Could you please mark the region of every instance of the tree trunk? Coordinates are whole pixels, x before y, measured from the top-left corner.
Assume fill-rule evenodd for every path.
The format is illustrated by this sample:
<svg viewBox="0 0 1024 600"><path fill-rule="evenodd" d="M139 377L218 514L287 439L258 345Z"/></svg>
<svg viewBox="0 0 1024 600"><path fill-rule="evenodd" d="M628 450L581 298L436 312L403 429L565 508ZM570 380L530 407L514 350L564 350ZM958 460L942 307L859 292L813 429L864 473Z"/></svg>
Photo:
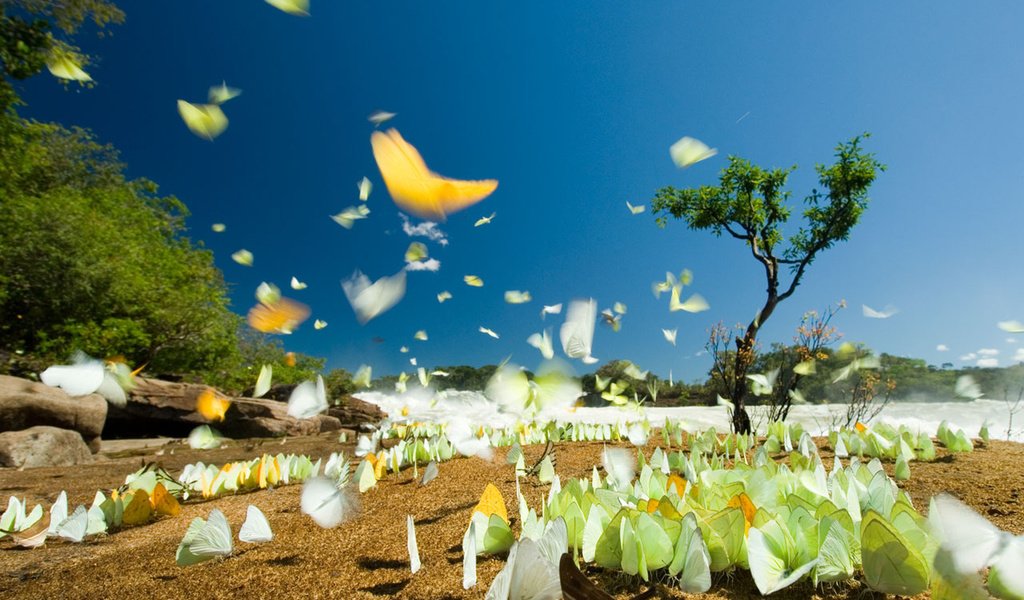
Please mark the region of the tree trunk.
<svg viewBox="0 0 1024 600"><path fill-rule="evenodd" d="M769 295L768 299L763 307L748 326L743 337L736 340L737 350L734 363L734 372L735 376L731 399L734 404L733 425L733 432L741 434L748 434L752 432L750 420L745 408L745 400L747 393L746 375L754 357L753 349L760 326L773 312L779 300L773 289L769 288Z"/></svg>

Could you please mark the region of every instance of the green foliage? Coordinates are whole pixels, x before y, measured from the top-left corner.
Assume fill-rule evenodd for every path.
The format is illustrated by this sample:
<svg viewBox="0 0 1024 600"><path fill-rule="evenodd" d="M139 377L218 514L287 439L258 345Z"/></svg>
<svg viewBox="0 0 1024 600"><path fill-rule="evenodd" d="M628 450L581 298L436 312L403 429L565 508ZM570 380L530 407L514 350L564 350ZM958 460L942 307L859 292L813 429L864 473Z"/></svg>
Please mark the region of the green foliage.
<svg viewBox="0 0 1024 600"><path fill-rule="evenodd" d="M197 373L205 383L210 384L227 393L240 395L252 392L262 365L271 365L273 372L272 384L292 385L315 379L324 369L325 359L298 353L288 353L279 338L256 331L241 323L237 331L236 345L225 349L220 362L215 368ZM341 373L333 372L324 378L330 399L337 397L343 387Z"/></svg>
<svg viewBox="0 0 1024 600"><path fill-rule="evenodd" d="M0 4L0 69L4 76L0 81L0 112L5 112L20 101L8 78L22 80L33 76L42 71L51 52L58 51L76 55L84 67L90 61L69 40L88 20L102 33L107 25L123 23L125 15L111 0L3 0Z"/></svg>
<svg viewBox="0 0 1024 600"><path fill-rule="evenodd" d="M234 351L240 318L229 311L226 290L221 273L214 267L211 253L184 237L187 209L176 197L158 195L156 185L146 180L127 180L113 148L97 143L88 131L20 120L8 114L0 119L0 196L5 200L0 216L0 346L63 361L77 348L96 356L123 355L133 364L149 363L148 372L203 372L218 368Z"/></svg>

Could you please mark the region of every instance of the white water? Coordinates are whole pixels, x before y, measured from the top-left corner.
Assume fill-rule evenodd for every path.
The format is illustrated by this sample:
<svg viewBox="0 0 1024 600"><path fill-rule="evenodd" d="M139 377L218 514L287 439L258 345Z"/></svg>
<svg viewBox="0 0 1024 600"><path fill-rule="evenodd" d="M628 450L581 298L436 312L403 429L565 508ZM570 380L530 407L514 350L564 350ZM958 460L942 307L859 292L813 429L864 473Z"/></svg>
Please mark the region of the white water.
<svg viewBox="0 0 1024 600"><path fill-rule="evenodd" d="M481 392L461 392L449 391L438 395L440 399L431 406L435 394L415 387L405 394L366 392L355 395L360 399L377 405L392 418L437 422L444 422L456 415L467 418L470 422L500 427L513 424L517 419L516 415L500 412L496 404L490 401ZM953 428L962 428L970 437L976 437L981 426L987 422L992 439L1006 439L1010 415L1005 401L977 400L970 402L916 402L892 403L875 420L895 426L906 425L915 431L925 431L933 435L942 421L947 420ZM680 421L690 431L703 430L713 426L720 432L729 431L729 423L723 407L696 407L650 408L639 414L635 411L616 408L584 408L571 412L565 409L544 412L539 418L570 422L609 423L635 421L646 416L655 426L667 418ZM834 422L841 422L846 410L846 405L801 405L792 407L789 417L790 423L799 423L814 435L825 435ZM1015 416L1010 440L1024 442L1024 410ZM752 407L751 418L763 433L765 421L758 407ZM401 411L408 408L408 417L402 417Z"/></svg>

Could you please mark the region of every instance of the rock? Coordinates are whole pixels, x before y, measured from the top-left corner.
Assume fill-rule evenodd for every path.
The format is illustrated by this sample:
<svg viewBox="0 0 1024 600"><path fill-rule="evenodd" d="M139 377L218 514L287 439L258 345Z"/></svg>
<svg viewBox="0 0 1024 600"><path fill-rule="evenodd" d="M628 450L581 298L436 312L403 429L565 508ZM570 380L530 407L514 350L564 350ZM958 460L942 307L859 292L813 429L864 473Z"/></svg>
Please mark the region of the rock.
<svg viewBox="0 0 1024 600"><path fill-rule="evenodd" d="M0 466L24 468L51 466L70 466L92 461L92 452L77 431L47 426L36 426L19 431L8 431L0 434Z"/></svg>
<svg viewBox="0 0 1024 600"><path fill-rule="evenodd" d="M76 431L94 452L99 450L100 438L108 412L108 402L97 394L75 397L68 396L63 390L25 379L0 375L0 431L17 431L40 425L56 427Z"/></svg>
<svg viewBox="0 0 1024 600"><path fill-rule="evenodd" d="M110 406L105 433L109 437L135 437L155 435L186 437L193 428L208 421L195 411L196 400L209 387L205 385L138 378L136 388L132 390L127 405L123 408ZM353 429L363 422L375 422L384 416L377 407L352 399L355 404L351 408L335 407L328 414L306 419L296 419L287 415L287 404L269 398L228 398L231 402L223 421L209 423L227 437L235 438L309 435L338 430L345 426Z"/></svg>

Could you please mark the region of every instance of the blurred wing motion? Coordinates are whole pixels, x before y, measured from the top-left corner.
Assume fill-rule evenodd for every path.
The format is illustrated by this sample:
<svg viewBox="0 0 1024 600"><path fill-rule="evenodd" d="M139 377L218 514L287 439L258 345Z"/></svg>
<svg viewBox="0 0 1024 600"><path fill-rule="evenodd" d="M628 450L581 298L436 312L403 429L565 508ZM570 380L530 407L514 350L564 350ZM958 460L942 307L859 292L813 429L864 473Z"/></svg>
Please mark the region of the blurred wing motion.
<svg viewBox="0 0 1024 600"><path fill-rule="evenodd" d="M224 81L220 86L212 86L209 90L208 95L208 99L211 104L219 105L239 96L242 92L240 89L228 87Z"/></svg>
<svg viewBox="0 0 1024 600"><path fill-rule="evenodd" d="M676 346L678 329L671 329L673 330L666 329L662 329L664 337L668 342L674 346Z"/></svg>
<svg viewBox="0 0 1024 600"><path fill-rule="evenodd" d="M309 0L264 0L269 4L282 11L292 15L301 16L309 16Z"/></svg>
<svg viewBox="0 0 1024 600"><path fill-rule="evenodd" d="M566 356L573 358L581 358L587 365L597 361L591 355L594 332L597 316L596 300L590 299L585 301L581 300L572 301L566 311L566 319L560 330L560 340Z"/></svg>
<svg viewBox="0 0 1024 600"><path fill-rule="evenodd" d="M252 266L254 258L252 253L249 250L241 249L231 255L232 260L237 263L244 266Z"/></svg>
<svg viewBox="0 0 1024 600"><path fill-rule="evenodd" d="M679 310L695 313L705 311L710 308L706 300L698 294L694 294L685 301L680 303L680 298L681 286L677 285L672 287L670 302L670 311L674 312Z"/></svg>
<svg viewBox="0 0 1024 600"><path fill-rule="evenodd" d="M956 380L955 387L955 392L957 396L968 398L974 400L981 398L983 393L980 387L972 376L968 375L962 375Z"/></svg>
<svg viewBox="0 0 1024 600"><path fill-rule="evenodd" d="M898 309L888 306L882 311L878 311L866 305L862 305L862 312L865 317L880 319L886 319L892 316L898 312Z"/></svg>
<svg viewBox="0 0 1024 600"><path fill-rule="evenodd" d="M398 115L395 113L384 111L376 111L368 117L368 120L376 126L378 126L387 121Z"/></svg>
<svg viewBox="0 0 1024 600"><path fill-rule="evenodd" d="M696 163L712 157L717 154L717 149L710 148L702 142L694 138L684 137L670 147L670 156L677 167L684 168L688 167Z"/></svg>
<svg viewBox="0 0 1024 600"><path fill-rule="evenodd" d="M298 419L310 418L326 410L328 406L325 387L323 381L322 376L318 376L316 383L309 381L304 382L295 387L288 401L288 415Z"/></svg>
<svg viewBox="0 0 1024 600"><path fill-rule="evenodd" d="M371 284L368 278L357 270L349 279L342 282L342 287L347 298L353 309L360 324L365 324L372 319L396 305L404 296L406 288L406 274L404 270L391 277L383 277Z"/></svg>
<svg viewBox="0 0 1024 600"><path fill-rule="evenodd" d="M370 210L365 204L359 204L361 205L348 207L344 209L339 213L331 216L333 220L346 229L352 229L356 220L365 219L370 214Z"/></svg>
<svg viewBox="0 0 1024 600"><path fill-rule="evenodd" d="M308 515L322 528L333 528L340 524L346 517L350 509L350 499L339 490L331 479L324 477L312 477L303 484L300 503L302 512Z"/></svg>
<svg viewBox="0 0 1024 600"><path fill-rule="evenodd" d="M396 204L404 210L425 219L444 221L448 215L468 207L488 197L498 186L497 180L465 181L445 178L430 171L416 148L404 140L397 130L391 129L386 132L374 132L371 137L374 156L388 190Z"/></svg>
<svg viewBox="0 0 1024 600"><path fill-rule="evenodd" d="M259 303L248 312L247 320L250 326L259 331L266 333L274 333L289 334L304 321L308 318L310 311L306 305L281 297L274 303Z"/></svg>
<svg viewBox="0 0 1024 600"><path fill-rule="evenodd" d="M179 114L186 125L195 135L211 141L222 133L228 127L228 120L218 104L194 104L178 99L177 104Z"/></svg>
<svg viewBox="0 0 1024 600"><path fill-rule="evenodd" d="M1024 333L1024 323L1014 320L1004 321L998 323L997 326L1002 330L1011 333Z"/></svg>
<svg viewBox="0 0 1024 600"><path fill-rule="evenodd" d="M200 413L206 419L212 421L223 421L226 413L231 404L230 400L219 395L211 388L207 388L198 397L196 403L196 411Z"/></svg>
<svg viewBox="0 0 1024 600"><path fill-rule="evenodd" d="M634 206L630 202L626 202L627 207L631 213L631 214L635 215L643 213L646 209L645 205Z"/></svg>

